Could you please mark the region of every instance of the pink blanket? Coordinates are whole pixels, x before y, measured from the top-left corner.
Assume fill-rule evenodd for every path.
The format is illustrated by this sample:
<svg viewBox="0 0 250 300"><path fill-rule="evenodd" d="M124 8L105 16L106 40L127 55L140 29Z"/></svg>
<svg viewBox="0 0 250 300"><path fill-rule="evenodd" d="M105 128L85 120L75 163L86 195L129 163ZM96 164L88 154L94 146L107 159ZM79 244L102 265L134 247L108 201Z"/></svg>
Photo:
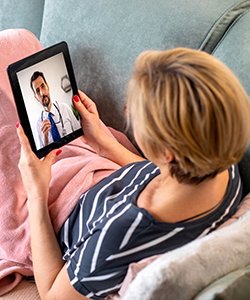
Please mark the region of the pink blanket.
<svg viewBox="0 0 250 300"><path fill-rule="evenodd" d="M15 124L18 119L6 71L7 65L22 58L40 50L42 47L33 34L25 30L8 30L0 32L0 137L0 183L1 195L0 202L1 206L0 215L0 226L1 230L0 239L0 296L14 288L21 280L24 275L33 275L32 266L28 217L28 213L26 205L26 194L23 187L19 171L17 167L20 153L20 147L16 133ZM81 193L85 191L97 182L119 168L120 166L104 158L98 156L85 142L83 137L82 137L63 147L63 151L54 165L52 169L52 180L50 188L49 203L50 213L56 233L74 207ZM133 146L123 134L110 128L110 133L131 150L136 152Z"/></svg>

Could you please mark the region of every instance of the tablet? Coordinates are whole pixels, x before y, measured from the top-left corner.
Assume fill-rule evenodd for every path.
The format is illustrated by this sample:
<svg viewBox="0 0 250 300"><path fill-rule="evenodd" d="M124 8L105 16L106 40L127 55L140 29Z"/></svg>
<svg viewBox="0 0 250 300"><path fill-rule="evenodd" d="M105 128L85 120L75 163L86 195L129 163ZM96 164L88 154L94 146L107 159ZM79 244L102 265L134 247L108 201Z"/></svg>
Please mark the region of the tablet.
<svg viewBox="0 0 250 300"><path fill-rule="evenodd" d="M73 96L78 94L77 86L69 53L68 47L66 42L61 42L27 57L8 66L8 74L21 124L28 138L33 151L40 158L44 156L53 149L58 148L77 138L83 134L79 114L74 107L73 100Z"/></svg>

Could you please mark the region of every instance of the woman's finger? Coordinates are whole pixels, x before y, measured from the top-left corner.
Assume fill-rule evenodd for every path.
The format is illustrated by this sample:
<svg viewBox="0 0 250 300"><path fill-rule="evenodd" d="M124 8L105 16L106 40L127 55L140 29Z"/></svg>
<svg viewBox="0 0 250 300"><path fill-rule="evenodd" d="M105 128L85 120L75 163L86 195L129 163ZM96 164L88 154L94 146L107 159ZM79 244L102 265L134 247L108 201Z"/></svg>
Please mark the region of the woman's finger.
<svg viewBox="0 0 250 300"><path fill-rule="evenodd" d="M32 152L32 150L29 142L27 137L24 132L22 127L18 122L16 125L17 130L17 134L21 145L22 150L26 153Z"/></svg>
<svg viewBox="0 0 250 300"><path fill-rule="evenodd" d="M55 149L56 150L52 150L50 153L49 152L46 156L43 161L43 163L46 163L51 167L55 161L55 158L62 153L62 150L60 149Z"/></svg>
<svg viewBox="0 0 250 300"><path fill-rule="evenodd" d="M79 90L78 91L80 98L81 101L87 110L92 113L97 114L98 114L98 112L95 104L94 101L93 101L83 92Z"/></svg>
<svg viewBox="0 0 250 300"><path fill-rule="evenodd" d="M75 96L73 97L74 101L74 105L77 110L80 114L83 120L89 119L88 118L88 117L90 113L88 110L80 100L81 99L77 96Z"/></svg>

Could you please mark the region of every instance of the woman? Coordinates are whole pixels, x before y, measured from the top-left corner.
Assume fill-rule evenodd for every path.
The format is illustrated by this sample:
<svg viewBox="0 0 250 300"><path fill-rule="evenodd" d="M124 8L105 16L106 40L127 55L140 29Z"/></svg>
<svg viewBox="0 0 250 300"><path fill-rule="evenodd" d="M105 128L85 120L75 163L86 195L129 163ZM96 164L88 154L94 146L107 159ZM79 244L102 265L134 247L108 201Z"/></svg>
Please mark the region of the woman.
<svg viewBox="0 0 250 300"><path fill-rule="evenodd" d="M28 195L28 205L30 220L32 253L36 283L42 299L101 299L119 289L130 263L155 254L159 254L181 246L214 230L217 226L228 219L236 210L241 198L241 182L236 164L241 158L249 142L250 134L250 111L248 97L239 82L229 69L215 58L203 52L182 48L165 51L150 51L142 53L137 59L128 90L127 108L128 120L132 127L135 139L148 161L130 152L103 131L95 104L81 91L74 99L74 103L82 118L82 124L87 141L99 154L125 166L103 180L80 197L79 202L62 228L58 237L54 234L47 206L48 190L51 174L51 166L56 155L60 154L61 150L53 151L43 160L39 161L33 153L21 127L17 123L17 130L21 145L21 156L19 166Z"/></svg>

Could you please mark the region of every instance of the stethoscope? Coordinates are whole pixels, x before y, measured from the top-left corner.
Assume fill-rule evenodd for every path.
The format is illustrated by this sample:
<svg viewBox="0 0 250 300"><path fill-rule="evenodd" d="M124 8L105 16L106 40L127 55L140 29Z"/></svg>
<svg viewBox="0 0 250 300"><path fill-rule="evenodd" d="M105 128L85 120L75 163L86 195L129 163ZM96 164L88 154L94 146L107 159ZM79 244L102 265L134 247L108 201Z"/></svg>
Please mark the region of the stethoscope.
<svg viewBox="0 0 250 300"><path fill-rule="evenodd" d="M55 124L58 124L60 122L62 125L62 136L66 136L67 134L66 129L65 129L63 120L62 116L58 107L58 105L57 107L58 103L57 104L57 106L54 102L53 104L57 111L58 112L60 121ZM42 111L41 114L41 120L43 123L44 119L43 117L44 115L44 111Z"/></svg>

